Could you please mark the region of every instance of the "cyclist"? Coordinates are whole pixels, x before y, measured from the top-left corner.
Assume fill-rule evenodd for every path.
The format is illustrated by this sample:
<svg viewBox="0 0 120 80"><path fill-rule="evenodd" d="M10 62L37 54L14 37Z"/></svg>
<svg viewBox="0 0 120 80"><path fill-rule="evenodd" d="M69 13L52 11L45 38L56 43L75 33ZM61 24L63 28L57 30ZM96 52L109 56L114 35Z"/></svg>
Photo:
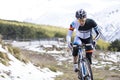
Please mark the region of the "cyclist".
<svg viewBox="0 0 120 80"><path fill-rule="evenodd" d="M71 37L74 30L75 28L76 30L76 35L73 42L74 45L79 45L83 43L86 44L90 44L88 43L94 44L92 43L96 44L96 40L98 39L100 35L100 30L99 32L98 26L94 20L92 19L87 18L87 14L85 10L81 9L77 11L76 10L75 18L76 16L76 20L74 20L70 25L70 29L69 27L68 33L66 37L67 43L68 43L68 47L71 49L72 48L71 43ZM72 56L73 55L74 71L77 72L78 70L78 63L77 65L78 53L77 55L78 51L78 48L73 48ZM88 59L90 63L91 65L92 63L92 58L91 60L93 51L93 46L85 46L86 56ZM96 35L94 39L93 40L92 34L92 30L93 28L96 33Z"/></svg>

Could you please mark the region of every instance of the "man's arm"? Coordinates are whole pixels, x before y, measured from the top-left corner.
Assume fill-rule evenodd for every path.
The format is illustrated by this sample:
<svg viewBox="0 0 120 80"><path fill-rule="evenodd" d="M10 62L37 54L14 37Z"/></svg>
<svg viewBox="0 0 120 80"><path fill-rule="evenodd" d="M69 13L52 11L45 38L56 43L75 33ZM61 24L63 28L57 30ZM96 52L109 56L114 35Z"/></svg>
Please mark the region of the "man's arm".
<svg viewBox="0 0 120 80"><path fill-rule="evenodd" d="M97 25L95 28L94 26L94 30L96 33L96 35L94 39L95 41L98 40L99 36L100 38L100 31Z"/></svg>
<svg viewBox="0 0 120 80"><path fill-rule="evenodd" d="M71 46L71 40L72 34L74 30L74 29L71 24L67 34L66 39L67 43L69 48L73 48Z"/></svg>
<svg viewBox="0 0 120 80"><path fill-rule="evenodd" d="M71 24L67 34L66 39L67 43L71 42L71 37L74 30L73 26Z"/></svg>
<svg viewBox="0 0 120 80"><path fill-rule="evenodd" d="M67 34L66 39L67 43L70 43L71 42L71 38L73 31L69 30Z"/></svg>

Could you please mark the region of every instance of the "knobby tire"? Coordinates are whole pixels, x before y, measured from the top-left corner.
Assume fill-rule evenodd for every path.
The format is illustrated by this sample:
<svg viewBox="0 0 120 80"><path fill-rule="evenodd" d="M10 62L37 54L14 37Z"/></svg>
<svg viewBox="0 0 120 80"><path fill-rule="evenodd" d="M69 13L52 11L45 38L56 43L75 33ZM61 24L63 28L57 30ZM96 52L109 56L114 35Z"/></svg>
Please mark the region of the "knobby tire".
<svg viewBox="0 0 120 80"><path fill-rule="evenodd" d="M93 76L91 67L89 62L87 58L84 58L83 60L78 63L79 68L80 70L78 72L78 76L79 80L93 80ZM81 64L84 62L85 64L85 66L90 74L88 76L84 77L83 78L82 71L80 65ZM80 62L81 62L81 63L80 64ZM89 76L90 76L90 77L89 78Z"/></svg>

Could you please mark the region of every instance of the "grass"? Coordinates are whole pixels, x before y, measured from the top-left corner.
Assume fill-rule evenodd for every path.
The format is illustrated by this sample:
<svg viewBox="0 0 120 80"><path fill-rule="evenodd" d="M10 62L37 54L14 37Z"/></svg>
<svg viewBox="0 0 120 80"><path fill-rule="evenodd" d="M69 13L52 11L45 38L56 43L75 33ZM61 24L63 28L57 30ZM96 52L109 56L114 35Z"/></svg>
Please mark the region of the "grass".
<svg viewBox="0 0 120 80"><path fill-rule="evenodd" d="M21 61L25 63L28 63L30 61L26 58L24 58L26 57L22 55L20 49L16 47L14 47L10 44L3 44L3 46L2 47L9 52L16 58ZM0 60L3 64L8 65L8 62L11 60L7 57L9 56L5 53L0 52L1 54L0 53L1 60Z"/></svg>
<svg viewBox="0 0 120 80"><path fill-rule="evenodd" d="M57 72L57 68L54 66L50 66L48 67L51 71L56 72Z"/></svg>
<svg viewBox="0 0 120 80"><path fill-rule="evenodd" d="M5 65L8 66L9 64L10 59L9 58L7 54L2 52L0 52L0 62Z"/></svg>

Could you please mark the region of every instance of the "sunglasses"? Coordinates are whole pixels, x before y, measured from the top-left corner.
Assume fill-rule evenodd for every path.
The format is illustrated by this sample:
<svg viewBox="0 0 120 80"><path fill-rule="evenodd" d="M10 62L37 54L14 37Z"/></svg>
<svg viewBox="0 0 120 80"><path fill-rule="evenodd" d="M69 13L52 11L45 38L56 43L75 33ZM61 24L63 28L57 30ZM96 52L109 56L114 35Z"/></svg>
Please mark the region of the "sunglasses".
<svg viewBox="0 0 120 80"><path fill-rule="evenodd" d="M79 22L85 22L86 20L86 18L82 18L84 19L78 19Z"/></svg>

